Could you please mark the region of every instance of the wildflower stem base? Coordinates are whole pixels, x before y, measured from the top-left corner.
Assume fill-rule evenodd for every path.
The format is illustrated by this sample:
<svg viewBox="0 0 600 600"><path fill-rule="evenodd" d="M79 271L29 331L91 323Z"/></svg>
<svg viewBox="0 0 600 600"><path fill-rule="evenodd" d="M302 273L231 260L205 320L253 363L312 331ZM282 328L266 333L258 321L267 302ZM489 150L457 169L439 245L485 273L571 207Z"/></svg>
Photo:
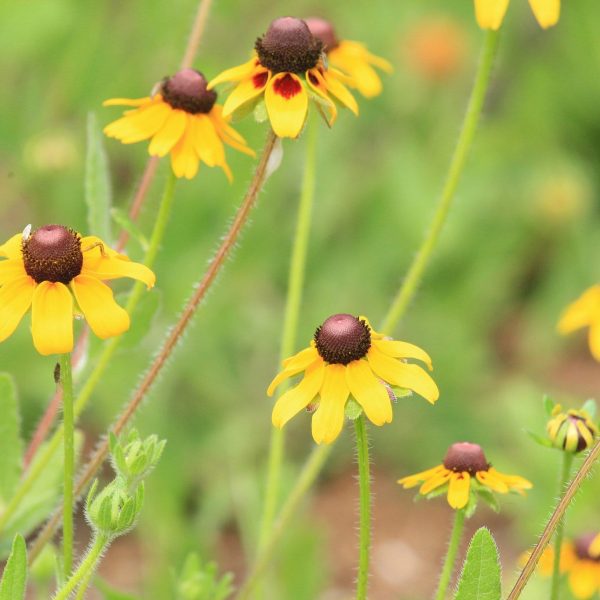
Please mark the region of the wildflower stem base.
<svg viewBox="0 0 600 600"><path fill-rule="evenodd" d="M454 522L446 555L435 598L435 600L444 600L454 569L457 553L461 542L465 519L465 510L456 510L455 515Z"/></svg>
<svg viewBox="0 0 600 600"><path fill-rule="evenodd" d="M359 562L356 591L356 600L366 600L368 587L369 568L371 537L371 511L370 470L368 439L366 429L365 417L362 413L354 422L355 428L359 477L360 514L359 535Z"/></svg>

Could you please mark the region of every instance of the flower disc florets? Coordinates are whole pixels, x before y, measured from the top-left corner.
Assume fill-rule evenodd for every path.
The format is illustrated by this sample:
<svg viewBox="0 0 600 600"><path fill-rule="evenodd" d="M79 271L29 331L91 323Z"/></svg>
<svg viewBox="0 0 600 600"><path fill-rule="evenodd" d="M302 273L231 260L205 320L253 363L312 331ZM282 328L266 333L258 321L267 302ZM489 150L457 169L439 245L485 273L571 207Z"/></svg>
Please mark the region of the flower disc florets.
<svg viewBox="0 0 600 600"><path fill-rule="evenodd" d="M477 472L488 471L490 466L481 447L479 445L466 442L452 444L448 450L443 462L445 468L455 472L467 472L471 475L475 475Z"/></svg>
<svg viewBox="0 0 600 600"><path fill-rule="evenodd" d="M68 284L74 278L81 273L83 258L80 237L76 232L69 228L59 225L46 225L35 230L32 235L22 241L22 251L24 266L27 273L38 283L46 281Z"/></svg>
<svg viewBox="0 0 600 600"><path fill-rule="evenodd" d="M287 72L302 74L316 66L322 51L323 46L322 42L314 37L306 24L303 20L291 17L283 17L273 21L265 35L257 39L255 46L261 65L268 69L273 73Z"/></svg>
<svg viewBox="0 0 600 600"><path fill-rule="evenodd" d="M574 540L574 546L575 552L578 558L591 561L600 562L600 556L593 556L590 552L590 547L594 541L598 537L598 533L589 533L583 535L579 537Z"/></svg>
<svg viewBox="0 0 600 600"><path fill-rule="evenodd" d="M207 81L202 73L190 68L187 68L180 71L171 77L167 78L162 82L160 92L165 102L175 109L180 109L190 114L209 113L215 104L217 97L216 91L211 90L207 90Z"/></svg>
<svg viewBox="0 0 600 600"><path fill-rule="evenodd" d="M363 358L367 353L371 345L371 333L369 325L363 320L349 314L337 314L328 318L316 331L314 337L315 344L320 356L328 363L346 365L353 361Z"/></svg>
<svg viewBox="0 0 600 600"><path fill-rule="evenodd" d="M327 20L317 17L311 17L304 20L313 36L322 42L324 52L329 52L338 46L339 42L333 25Z"/></svg>

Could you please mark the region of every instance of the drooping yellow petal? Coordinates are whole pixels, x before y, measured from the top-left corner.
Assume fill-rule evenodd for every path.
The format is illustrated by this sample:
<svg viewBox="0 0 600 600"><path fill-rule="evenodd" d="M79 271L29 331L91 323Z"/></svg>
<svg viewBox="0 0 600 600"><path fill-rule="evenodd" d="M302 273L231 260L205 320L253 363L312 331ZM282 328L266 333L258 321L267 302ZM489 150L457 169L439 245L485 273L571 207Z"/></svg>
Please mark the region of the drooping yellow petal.
<svg viewBox="0 0 600 600"><path fill-rule="evenodd" d="M354 360L346 366L346 380L350 393L362 407L367 417L374 424L378 426L391 422L393 415L392 406L389 394L383 384L374 376L372 371L367 362L363 360Z"/></svg>
<svg viewBox="0 0 600 600"><path fill-rule="evenodd" d="M125 144L130 144L151 138L162 128L173 111L165 102L157 102L140 108L127 114L119 119L111 123L104 128L105 135L117 139Z"/></svg>
<svg viewBox="0 0 600 600"><path fill-rule="evenodd" d="M340 101L345 106L349 109L357 116L359 113L358 105L354 97L351 93L341 81L343 74L331 67L322 73L327 86L328 91Z"/></svg>
<svg viewBox="0 0 600 600"><path fill-rule="evenodd" d="M22 234L20 233L13 236L6 242L2 245L0 245L0 257L12 259L22 259L21 247L22 249Z"/></svg>
<svg viewBox="0 0 600 600"><path fill-rule="evenodd" d="M179 140L171 150L171 163L172 169L176 177L180 178L184 177L189 180L194 178L197 173L199 166L199 159L194 147L195 143L193 126L194 118L190 115L188 121L188 126Z"/></svg>
<svg viewBox="0 0 600 600"><path fill-rule="evenodd" d="M422 495L426 495L435 489L441 486L446 484L452 475L452 471L451 471L442 466L442 469L435 473L425 481L421 487L420 486L419 493Z"/></svg>
<svg viewBox="0 0 600 600"><path fill-rule="evenodd" d="M558 21L560 17L560 6L561 8L560 0L529 0L529 3L536 18L541 27L545 29L555 25Z"/></svg>
<svg viewBox="0 0 600 600"><path fill-rule="evenodd" d="M362 95L369 98L379 95L382 90L381 79L371 65L375 65L388 72L392 72L392 65L387 61L369 53L363 45L357 42L342 41L335 49L329 52L328 57L329 64L339 69L347 75L342 81L353 87L357 88Z"/></svg>
<svg viewBox="0 0 600 600"><path fill-rule="evenodd" d="M166 120L163 125L154 136L149 146L148 151L151 156L157 156L162 157L169 153L181 138L185 132L188 121L188 114L181 110L171 110Z"/></svg>
<svg viewBox="0 0 600 600"><path fill-rule="evenodd" d="M272 422L275 427L281 428L301 410L307 406L319 392L323 383L325 371L325 364L322 362L315 362L308 367L302 380L298 385L284 393L277 401L273 409L272 416Z"/></svg>
<svg viewBox="0 0 600 600"><path fill-rule="evenodd" d="M28 276L24 276L8 282L0 288L0 343L8 338L15 330L21 320L31 305L33 295L36 284L34 280Z"/></svg>
<svg viewBox="0 0 600 600"><path fill-rule="evenodd" d="M267 390L267 396L272 396L276 388L285 380L309 368L314 363L325 363L315 352L310 359L309 354L303 355L307 359L302 361L298 360L297 362L288 364L281 372L277 374L270 384Z"/></svg>
<svg viewBox="0 0 600 600"><path fill-rule="evenodd" d="M268 70L263 70L246 79L241 81L232 91L228 96L223 106L223 116L228 117L245 104L251 101L264 92L270 79L270 74Z"/></svg>
<svg viewBox="0 0 600 600"><path fill-rule="evenodd" d="M320 403L312 419L312 432L313 438L317 444L333 442L338 436L342 429L345 415L344 411L349 392L345 376L345 366L337 364L325 366L325 374L320 395Z"/></svg>
<svg viewBox="0 0 600 600"><path fill-rule="evenodd" d="M512 489L518 490L522 490L531 489L534 485L529 481L521 476L515 475L508 475L498 472L494 467L490 467L489 473L505 482L508 487Z"/></svg>
<svg viewBox="0 0 600 600"><path fill-rule="evenodd" d="M256 153L251 148L247 146L246 140L232 127L228 125L227 120L222 114L222 107L218 105L215 105L208 115L212 122L218 134L225 143L234 148L250 156L255 157Z"/></svg>
<svg viewBox="0 0 600 600"><path fill-rule="evenodd" d="M600 534L598 534L592 541L590 545L588 550L589 554L593 557L599 557L600 555Z"/></svg>
<svg viewBox="0 0 600 600"><path fill-rule="evenodd" d="M277 136L295 138L300 134L305 122L308 108L308 94L299 77L291 73L279 73L272 78L267 86L265 93L265 102L272 128Z"/></svg>
<svg viewBox="0 0 600 600"><path fill-rule="evenodd" d="M36 287L32 300L32 333L34 346L41 355L61 354L71 352L73 348L73 298L68 288L63 284L44 281Z"/></svg>
<svg viewBox="0 0 600 600"><path fill-rule="evenodd" d="M592 561L584 560L577 560L571 567L569 574L569 584L572 592L577 600L588 600L592 598L599 587L599 582L598 565Z"/></svg>
<svg viewBox="0 0 600 600"><path fill-rule="evenodd" d="M478 23L481 28L486 29L498 30L502 24L509 4L509 0L475 0L475 10Z"/></svg>
<svg viewBox="0 0 600 600"><path fill-rule="evenodd" d="M405 489L413 487L422 482L427 480L432 477L442 472L446 472L446 468L442 465L437 465L437 466L422 472L407 476L398 480L397 483L402 485Z"/></svg>
<svg viewBox="0 0 600 600"><path fill-rule="evenodd" d="M250 76L255 71L260 68L260 64L257 58L254 56L251 60L241 65L225 70L209 82L207 88L210 90L221 83L233 81L240 81Z"/></svg>
<svg viewBox="0 0 600 600"><path fill-rule="evenodd" d="M588 336L589 346L593 357L598 361L600 361L600 316L598 316L590 325Z"/></svg>
<svg viewBox="0 0 600 600"><path fill-rule="evenodd" d="M143 97L145 98L133 99L123 98L119 98L107 99L101 104L106 107L111 106L129 106L138 107L148 103L153 99L150 97Z"/></svg>
<svg viewBox="0 0 600 600"><path fill-rule="evenodd" d="M302 369L305 368L319 356L318 352L314 346L310 346L310 347L303 349L293 356L283 360L283 365L287 370L288 368L293 369L299 367Z"/></svg>
<svg viewBox="0 0 600 600"><path fill-rule="evenodd" d="M323 106L328 112L327 121L330 128L334 124L337 118L338 111L336 106L327 93L327 86L323 77L317 68L313 68L306 72L305 79L313 91L321 98Z"/></svg>
<svg viewBox="0 0 600 600"><path fill-rule="evenodd" d="M110 280L123 277L135 279L144 282L148 288L153 288L156 279L154 273L144 265L131 261L126 257L117 253L102 243L102 246L96 246L89 250L83 252L83 262L81 274L95 277L102 280ZM82 239L82 249L85 247Z"/></svg>
<svg viewBox="0 0 600 600"><path fill-rule="evenodd" d="M558 324L558 331L563 334L569 333L590 324L596 318L600 317L600 285L594 285L583 293L578 299L569 305L563 313Z"/></svg>
<svg viewBox="0 0 600 600"><path fill-rule="evenodd" d="M476 475L477 480L483 485L495 491L502 493L507 493L509 489L506 483L500 478L495 476L488 471L478 471Z"/></svg>
<svg viewBox="0 0 600 600"><path fill-rule="evenodd" d="M209 117L201 114L192 119L193 142L195 151L202 161L211 166L222 165L225 161L225 154L223 144L218 135L213 123Z"/></svg>
<svg viewBox="0 0 600 600"><path fill-rule="evenodd" d="M0 260L0 286L3 286L12 280L26 276L26 272L24 268L23 261L19 259Z"/></svg>
<svg viewBox="0 0 600 600"><path fill-rule="evenodd" d="M417 393L433 404L439 397L439 390L433 379L419 366L405 363L384 354L376 347L372 345L367 354L367 358L375 374L385 381L392 385L411 390Z"/></svg>
<svg viewBox="0 0 600 600"><path fill-rule="evenodd" d="M432 362L430 356L423 350L417 346L406 342L391 340L373 340L372 344L378 348L383 353L394 358L412 358L424 362L431 371L432 369Z"/></svg>
<svg viewBox="0 0 600 600"><path fill-rule="evenodd" d="M453 508L459 510L465 507L469 501L470 487L470 476L468 472L464 472L460 473L452 473L449 483L447 497L449 505Z"/></svg>

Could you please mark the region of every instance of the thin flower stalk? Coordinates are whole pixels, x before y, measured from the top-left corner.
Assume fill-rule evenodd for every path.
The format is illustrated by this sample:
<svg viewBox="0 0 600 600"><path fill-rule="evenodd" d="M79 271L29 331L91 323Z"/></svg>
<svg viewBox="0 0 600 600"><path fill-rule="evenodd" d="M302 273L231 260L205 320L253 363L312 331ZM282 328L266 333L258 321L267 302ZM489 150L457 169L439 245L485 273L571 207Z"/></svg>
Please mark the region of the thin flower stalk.
<svg viewBox="0 0 600 600"><path fill-rule="evenodd" d="M359 508L360 515L359 534L359 564L356 588L356 600L366 600L368 588L371 536L371 510L370 469L368 439L366 429L365 417L362 413L355 421L355 433L356 437L360 503Z"/></svg>
<svg viewBox="0 0 600 600"><path fill-rule="evenodd" d="M236 244L239 235L257 201L258 196L269 173L270 160L277 140L276 136L270 130L255 173L244 199L218 250L198 285L194 287L194 293L187 303L176 324L170 331L160 350L119 418L111 430L117 437L129 422L146 396L173 352L196 312ZM103 463L108 454L109 448L108 440L104 439L98 447L89 462L83 470L75 488L75 494L77 498L81 496ZM57 511L44 527L35 541L29 553L29 561L33 562L46 543L50 540L61 520L61 513Z"/></svg>
<svg viewBox="0 0 600 600"><path fill-rule="evenodd" d="M449 542L448 548L439 582L437 591L435 596L435 600L444 600L455 566L456 559L464 528L465 516L465 509L455 511L455 516L452 530Z"/></svg>

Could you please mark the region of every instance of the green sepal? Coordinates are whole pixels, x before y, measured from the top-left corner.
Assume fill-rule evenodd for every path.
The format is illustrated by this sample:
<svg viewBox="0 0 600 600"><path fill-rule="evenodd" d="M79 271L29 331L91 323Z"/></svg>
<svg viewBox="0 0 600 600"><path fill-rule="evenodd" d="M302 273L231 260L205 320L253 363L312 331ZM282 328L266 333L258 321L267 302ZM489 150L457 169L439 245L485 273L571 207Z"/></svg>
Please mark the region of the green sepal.
<svg viewBox="0 0 600 600"><path fill-rule="evenodd" d="M349 419L353 421L357 419L362 415L363 411L362 407L358 403L355 399L351 397L347 402L345 408L345 416Z"/></svg>
<svg viewBox="0 0 600 600"><path fill-rule="evenodd" d="M480 499L488 505L494 512L499 513L500 511L500 505L494 493L486 488L480 487L477 489L477 493Z"/></svg>
<svg viewBox="0 0 600 600"><path fill-rule="evenodd" d="M554 401L549 395L545 394L543 397L543 401L544 409L548 416L552 416L552 413L556 405Z"/></svg>
<svg viewBox="0 0 600 600"><path fill-rule="evenodd" d="M524 430L534 442L544 447L550 448L554 447L552 443L549 439L529 430Z"/></svg>
<svg viewBox="0 0 600 600"><path fill-rule="evenodd" d="M595 399L590 398L585 402L581 408L582 411L586 413L592 421L596 421L597 409L597 404Z"/></svg>
<svg viewBox="0 0 600 600"><path fill-rule="evenodd" d="M260 100L255 106L253 112L254 119L259 123L264 123L269 119L268 114L264 100Z"/></svg>
<svg viewBox="0 0 600 600"><path fill-rule="evenodd" d="M464 508L466 518L468 519L472 517L475 513L477 509L478 503L478 497L477 493L472 485L470 489L469 499L468 503Z"/></svg>
<svg viewBox="0 0 600 600"><path fill-rule="evenodd" d="M392 390L396 398L403 398L408 397L413 395L413 392L409 389L392 386Z"/></svg>

